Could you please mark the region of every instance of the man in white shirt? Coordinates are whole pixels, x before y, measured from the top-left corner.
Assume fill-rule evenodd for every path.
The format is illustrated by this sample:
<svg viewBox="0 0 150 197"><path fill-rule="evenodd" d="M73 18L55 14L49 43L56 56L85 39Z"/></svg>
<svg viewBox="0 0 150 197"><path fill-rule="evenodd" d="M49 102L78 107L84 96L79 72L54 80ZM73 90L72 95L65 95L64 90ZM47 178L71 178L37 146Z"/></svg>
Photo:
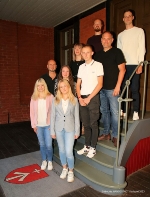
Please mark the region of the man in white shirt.
<svg viewBox="0 0 150 197"><path fill-rule="evenodd" d="M117 47L121 49L125 57L126 63L126 72L124 80L124 85L125 83L125 82L131 75L137 66L138 65L139 65L141 61L144 61L145 49L145 35L143 29L136 27L133 25L134 15L134 11L130 9L129 9L124 12L123 22L124 21L126 29L118 35L117 43ZM140 79L139 74L143 73L142 72L142 64L137 70L131 81L131 89L133 101L133 120L138 120L139 118L139 114L138 116L139 110L139 105L140 107L139 100L139 81ZM126 114L124 110L124 107L123 105L123 109L124 117Z"/></svg>
<svg viewBox="0 0 150 197"><path fill-rule="evenodd" d="M76 85L77 94L79 101L79 105L81 117L82 122L83 122L85 133L85 143L84 148L76 152L80 155L81 155L88 152L87 157L92 158L96 153L96 147L98 135L98 124L97 120L99 119L99 107L100 103L99 96L99 92L102 87L103 81L103 77L104 73L103 72L103 68L102 64L98 62L93 60L92 57L93 53L92 48L90 45L85 45L82 49L81 53L85 62L85 63L80 65L78 72L77 87Z"/></svg>

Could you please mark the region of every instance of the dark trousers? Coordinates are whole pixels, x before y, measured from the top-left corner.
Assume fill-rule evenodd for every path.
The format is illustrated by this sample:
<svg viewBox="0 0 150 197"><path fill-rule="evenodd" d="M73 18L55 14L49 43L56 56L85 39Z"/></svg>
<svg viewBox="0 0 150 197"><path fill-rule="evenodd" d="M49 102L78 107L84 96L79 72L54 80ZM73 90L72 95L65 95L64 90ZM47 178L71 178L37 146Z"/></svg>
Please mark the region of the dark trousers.
<svg viewBox="0 0 150 197"><path fill-rule="evenodd" d="M90 146L94 148L96 147L98 135L98 128L99 110L100 102L99 98L99 94L96 95L96 96L91 99L90 103L86 106L79 106L81 117L84 126L85 136L85 144L86 146Z"/></svg>
<svg viewBox="0 0 150 197"><path fill-rule="evenodd" d="M139 89L140 75L135 73L131 80L131 82L130 87L129 85L132 94L133 104L133 111L139 112ZM126 80L128 80L131 75L137 66L138 65L126 65L126 71L125 76L123 81L123 85L122 87L124 88ZM125 106L124 101L122 107L122 108L125 113ZM126 93L124 96L125 99L126 95Z"/></svg>

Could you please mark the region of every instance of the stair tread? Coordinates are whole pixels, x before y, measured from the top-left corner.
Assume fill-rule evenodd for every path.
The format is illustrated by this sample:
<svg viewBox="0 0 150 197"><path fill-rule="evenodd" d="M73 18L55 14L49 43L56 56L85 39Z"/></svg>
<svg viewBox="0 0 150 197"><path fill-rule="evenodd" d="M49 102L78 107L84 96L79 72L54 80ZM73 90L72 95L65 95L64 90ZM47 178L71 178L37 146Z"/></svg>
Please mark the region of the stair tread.
<svg viewBox="0 0 150 197"><path fill-rule="evenodd" d="M101 151L96 150L96 155L91 159L98 163L100 163L110 168L113 168L115 160L115 158L105 154L106 153L102 153ZM76 151L77 151L83 148L83 144L79 142L77 142L74 148ZM86 157L86 154L85 155Z"/></svg>
<svg viewBox="0 0 150 197"><path fill-rule="evenodd" d="M125 136L125 129L123 127L120 134L121 136ZM99 128L102 132L104 129L103 127L99 127ZM110 135L112 132L112 130L110 130Z"/></svg>
<svg viewBox="0 0 150 197"><path fill-rule="evenodd" d="M135 121L131 118L133 117L129 117L127 121L129 122L127 123L131 123L130 124L134 122ZM101 126L102 125L103 128L103 123L101 119L99 122ZM125 122L125 118L122 118L119 120Z"/></svg>
<svg viewBox="0 0 150 197"><path fill-rule="evenodd" d="M128 123L132 124L134 121L130 116L127 121L128 121ZM123 122L125 122L125 118L123 118Z"/></svg>
<svg viewBox="0 0 150 197"><path fill-rule="evenodd" d="M97 144L98 144L109 149L116 151L117 149L114 145L112 141L110 140L100 140L102 141L98 141Z"/></svg>
<svg viewBox="0 0 150 197"><path fill-rule="evenodd" d="M112 150L115 151L118 149L116 148L111 140L101 140L103 141L98 141L97 144L104 147ZM83 135L79 138L85 138L85 136Z"/></svg>
<svg viewBox="0 0 150 197"><path fill-rule="evenodd" d="M98 170L95 168L77 158L75 158L75 164L74 171L78 172L79 173L83 176L87 178L89 180L98 185L99 185L110 188L115 189L123 189L125 188L127 183L126 182L123 184L117 184L112 181L112 176L105 173L99 170ZM58 158L59 158L59 154L58 147L55 147L54 151L54 155Z"/></svg>
<svg viewBox="0 0 150 197"><path fill-rule="evenodd" d="M75 166L75 170L91 181L99 185L110 188L117 189L121 189L125 188L126 184L126 182L123 184L117 184L112 181L112 176L105 173L99 170L98 170L95 168L80 160L76 158Z"/></svg>
<svg viewBox="0 0 150 197"><path fill-rule="evenodd" d="M125 130L126 129L122 128L120 134L121 136L125 136ZM99 126L100 131L103 131L105 129L101 126L103 125ZM112 130L110 130L110 135L112 132Z"/></svg>

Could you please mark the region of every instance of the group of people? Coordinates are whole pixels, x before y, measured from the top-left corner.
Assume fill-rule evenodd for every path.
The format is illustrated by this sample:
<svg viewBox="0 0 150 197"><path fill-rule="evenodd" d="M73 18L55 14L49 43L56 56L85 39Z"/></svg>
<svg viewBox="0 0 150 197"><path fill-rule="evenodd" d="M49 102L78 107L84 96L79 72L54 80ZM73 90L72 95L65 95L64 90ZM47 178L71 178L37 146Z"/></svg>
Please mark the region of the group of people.
<svg viewBox="0 0 150 197"><path fill-rule="evenodd" d="M88 158L92 158L96 153L96 148L97 140L112 140L115 146L117 146L118 127L118 114L119 109L118 100L121 88L125 85L125 81L129 78L133 71L140 62L144 60L145 48L145 40L144 31L140 28L134 26L133 21L135 16L133 10L125 10L123 19L126 29L118 35L117 46L118 48L112 46L113 40L114 42L113 34L109 31L102 32L104 25L102 20L96 19L93 26L95 33L95 35L88 39L87 44L78 43L74 45L73 52L73 60L71 61L69 66L67 65L62 66L58 75L57 76L56 70L57 66L55 60L49 60L47 66L49 72L36 81L33 94L31 98L30 107L31 126L37 135L39 141L42 160L41 170L46 170L44 169L53 170L52 160L53 154L52 139L57 139L59 150L59 155L63 169L60 178L65 180L66 176L68 182L74 182L74 175L73 171L74 167L74 157L73 152L74 140L80 136L80 121L83 125L85 134L85 146L76 152L80 155L85 154ZM133 100L133 120L139 120L139 75L142 71L142 64L137 70L131 82L131 88ZM99 136L98 122L100 113L101 111L104 128L103 134ZM123 114L125 116L124 106L122 106ZM112 132L110 136L110 129L112 129Z"/></svg>

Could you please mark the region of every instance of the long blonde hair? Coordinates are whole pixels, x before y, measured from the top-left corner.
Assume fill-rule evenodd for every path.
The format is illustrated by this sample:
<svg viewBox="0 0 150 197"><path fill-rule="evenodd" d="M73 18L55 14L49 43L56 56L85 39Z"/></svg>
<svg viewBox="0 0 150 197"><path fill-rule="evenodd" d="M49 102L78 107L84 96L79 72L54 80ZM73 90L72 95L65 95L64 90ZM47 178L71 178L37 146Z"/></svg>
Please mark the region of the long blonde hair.
<svg viewBox="0 0 150 197"><path fill-rule="evenodd" d="M71 87L68 80L64 79L60 80L58 83L58 87L57 94L55 96L55 104L59 104L61 100L63 97L63 96L60 90L60 85L62 82L67 86L69 87L68 97L69 101L73 104L75 104L76 100L75 102L75 97L72 92L71 89Z"/></svg>
<svg viewBox="0 0 150 197"><path fill-rule="evenodd" d="M77 46L81 48L81 50L84 45L83 43L75 43L73 48L72 55L73 61L77 61L76 60L75 47ZM81 54L81 61L83 61L84 60Z"/></svg>
<svg viewBox="0 0 150 197"><path fill-rule="evenodd" d="M36 82L34 87L34 91L31 97L33 100L37 100L39 97L39 93L37 88L39 84L40 84L44 85L45 89L44 92L44 96L45 100L47 96L51 95L51 94L48 90L48 89L47 85L44 79L43 78L39 78Z"/></svg>

